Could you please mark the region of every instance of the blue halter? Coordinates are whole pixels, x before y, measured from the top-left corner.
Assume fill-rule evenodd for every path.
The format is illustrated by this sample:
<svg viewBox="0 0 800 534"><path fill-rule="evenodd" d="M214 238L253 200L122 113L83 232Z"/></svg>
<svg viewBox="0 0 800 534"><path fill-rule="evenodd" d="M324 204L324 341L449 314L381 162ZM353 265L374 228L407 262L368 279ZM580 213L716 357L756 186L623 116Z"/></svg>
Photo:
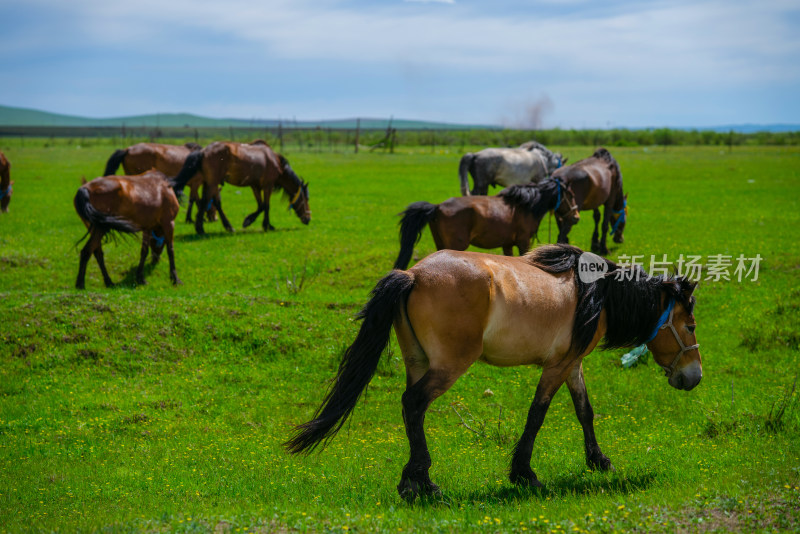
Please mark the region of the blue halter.
<svg viewBox="0 0 800 534"><path fill-rule="evenodd" d="M623 202L623 208L617 211L613 209L613 213L618 216L616 221L610 230L610 234L613 235L616 233L621 223L626 222L626 211L625 211L627 204L626 198Z"/></svg>
<svg viewBox="0 0 800 534"><path fill-rule="evenodd" d="M10 184L7 189L3 190L0 190L0 199L4 198L5 196L9 195L13 192L12 187Z"/></svg>
<svg viewBox="0 0 800 534"><path fill-rule="evenodd" d="M156 244L159 247L163 246L165 239L165 237L159 237L153 233L151 233L151 238Z"/></svg>
<svg viewBox="0 0 800 534"><path fill-rule="evenodd" d="M555 207L553 210L554 212L557 211L560 206L561 202L561 198L562 190L561 181L557 179L556 179L558 195L557 198L557 202Z"/></svg>
<svg viewBox="0 0 800 534"><path fill-rule="evenodd" d="M658 332L664 325L667 321L671 312L672 312L675 303L674 299L670 299L668 304L666 308L659 318L658 322L653 331L645 343L648 343L654 339L658 333Z"/></svg>

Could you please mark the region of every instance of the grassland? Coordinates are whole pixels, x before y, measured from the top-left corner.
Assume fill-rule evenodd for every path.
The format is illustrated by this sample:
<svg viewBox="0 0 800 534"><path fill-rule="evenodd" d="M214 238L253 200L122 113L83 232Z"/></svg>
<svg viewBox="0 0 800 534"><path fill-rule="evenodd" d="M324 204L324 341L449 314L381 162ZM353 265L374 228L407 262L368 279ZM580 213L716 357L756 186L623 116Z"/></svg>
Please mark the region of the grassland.
<svg viewBox="0 0 800 534"><path fill-rule="evenodd" d="M277 196L272 203L272 221L279 231L263 234L259 225L228 235L214 222L200 238L179 214L175 261L184 286L170 286L166 261L147 271L147 286L133 286L139 241L125 238L106 247L106 261L117 288L104 289L96 264L90 262L85 293L73 289L79 259L75 244L85 230L71 207L81 176L96 177L114 146L44 146L0 141L13 166L14 194L9 213L0 215L0 531L450 531L501 532L791 530L800 529L800 411L792 386L799 373L800 151L796 148L747 148L613 149L624 175L630 210L624 245L612 248L612 259L624 255L683 255L763 257L757 280L703 281L697 292L697 336L703 356L704 381L690 393L673 390L653 363L622 369L619 351L597 351L585 361L587 386L597 415L597 439L618 470L609 474L586 471L581 434L567 391L557 394L534 450L533 466L546 488L532 492L511 487L505 475L512 445L520 432L540 373L536 368L498 369L476 364L429 412L426 423L433 461L432 478L444 489L444 498L406 505L394 491L408 452L398 402L405 383L402 362L394 341L354 418L323 453L291 458L280 448L292 425L309 419L357 326L352 319L378 278L389 270L397 253L396 214L413 200L441 201L456 194L458 153L406 150L402 155L286 153L294 168L310 183L313 222L305 228ZM222 191L227 214L236 225L255 206L250 192L228 186ZM587 214L571 235L572 244L588 247L592 218ZM564 147L572 162L592 153L589 147ZM417 248L419 258L435 250L427 231ZM547 220L539 234L547 242Z"/></svg>

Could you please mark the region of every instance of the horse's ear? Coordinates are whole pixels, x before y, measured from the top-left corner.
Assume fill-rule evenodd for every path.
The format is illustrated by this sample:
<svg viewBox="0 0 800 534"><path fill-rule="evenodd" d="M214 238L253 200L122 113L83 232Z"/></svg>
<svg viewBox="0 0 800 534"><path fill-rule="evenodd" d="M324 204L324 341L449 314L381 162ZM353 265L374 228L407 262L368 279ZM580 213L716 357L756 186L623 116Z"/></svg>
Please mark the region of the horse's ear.
<svg viewBox="0 0 800 534"><path fill-rule="evenodd" d="M566 156L562 158L562 165L565 165L567 162L568 161L568 157Z"/></svg>
<svg viewBox="0 0 800 534"><path fill-rule="evenodd" d="M81 185L84 185L88 182L87 181L84 174L83 176L82 174L81 179Z"/></svg>

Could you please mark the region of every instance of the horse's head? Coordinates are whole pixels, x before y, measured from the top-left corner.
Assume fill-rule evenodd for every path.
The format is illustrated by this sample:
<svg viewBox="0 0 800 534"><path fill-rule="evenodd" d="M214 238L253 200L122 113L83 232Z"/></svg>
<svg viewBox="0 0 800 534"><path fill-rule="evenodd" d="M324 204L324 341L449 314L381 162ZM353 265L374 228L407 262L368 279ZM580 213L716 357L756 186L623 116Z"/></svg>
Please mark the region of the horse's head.
<svg viewBox="0 0 800 534"><path fill-rule="evenodd" d="M624 194L622 200L622 205L614 208L610 221L611 225L610 232L615 243L623 243L624 241L623 233L625 228L628 210L627 203L627 194Z"/></svg>
<svg viewBox="0 0 800 534"><path fill-rule="evenodd" d="M311 213L309 201L308 183L301 180L300 179L298 187L290 202L290 207L300 219L303 224L309 224L311 217Z"/></svg>
<svg viewBox="0 0 800 534"><path fill-rule="evenodd" d="M571 225L577 224L580 219L580 211L573 193L569 186L565 185L561 179L555 178L559 185L561 197L556 209L554 210L556 218L559 222Z"/></svg>
<svg viewBox="0 0 800 534"><path fill-rule="evenodd" d="M691 295L697 285L682 277L662 282L666 290L663 305L663 312L647 346L652 353L657 364L664 369L670 385L675 388L689 391L694 388L702 379L702 371L701 358L695 334L696 322L693 313L695 298Z"/></svg>
<svg viewBox="0 0 800 534"><path fill-rule="evenodd" d="M9 185L4 189L0 188L0 212L6 213L8 211L8 207L13 191L13 187L14 181L10 181Z"/></svg>

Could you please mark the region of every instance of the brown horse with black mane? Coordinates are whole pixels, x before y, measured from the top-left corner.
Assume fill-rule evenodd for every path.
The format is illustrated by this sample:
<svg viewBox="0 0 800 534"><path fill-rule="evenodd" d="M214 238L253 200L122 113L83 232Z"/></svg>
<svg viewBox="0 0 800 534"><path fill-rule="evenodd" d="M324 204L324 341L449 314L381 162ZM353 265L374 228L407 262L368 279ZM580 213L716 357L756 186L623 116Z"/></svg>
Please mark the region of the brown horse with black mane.
<svg viewBox="0 0 800 534"><path fill-rule="evenodd" d="M584 281L579 265L585 261L580 249L564 244L541 246L522 258L446 250L433 253L407 271L395 270L379 281L359 316L363 321L354 343L345 350L334 381L312 420L297 427L295 435L285 444L291 453L309 452L333 437L342 427L374 374L394 328L406 367L406 389L402 397L402 412L411 453L397 488L401 496L410 500L417 495L441 493L429 476L431 461L423 426L427 408L478 360L500 367L533 364L543 368L522 435L514 448L509 476L512 483L531 487L542 486L530 465L534 443L554 394L566 382L583 432L587 466L602 470L613 469L611 461L602 452L596 440L593 423L594 416L584 381L582 361L603 339L606 349L647 345L657 363L666 371L671 387L689 391L702 380L701 359L695 335L693 284L682 277L650 277L640 269L629 275L617 277L617 264L591 254L609 275Z"/></svg>
<svg viewBox="0 0 800 534"><path fill-rule="evenodd" d="M0 212L4 213L8 212L8 208L13 191L12 186L14 182L10 180L10 163L4 154L0 150Z"/></svg>
<svg viewBox="0 0 800 534"><path fill-rule="evenodd" d="M503 190L495 196L471 196L453 197L437 205L422 201L413 203L401 214L400 229L400 250L394 269L406 269L413 253L413 248L425 226L429 224L437 249L466 250L470 244L487 249L502 247L504 255L513 255L513 247L517 246L520 256L529 250L531 238L536 235L542 218L550 209L555 212L557 219L568 219L572 225L578 222L579 215L573 194L558 180L547 180L536 184L513 185Z"/></svg>
<svg viewBox="0 0 800 534"><path fill-rule="evenodd" d="M188 155L194 151L202 150L200 144L189 142L182 145L176 145L153 143L139 143L124 149L118 149L109 157L103 176L110 176L115 174L121 164L126 175L137 175L152 169L159 170L167 176L176 176L182 168ZM198 177L187 182L191 190L186 216L186 222L192 222L191 212L194 203L198 202L198 190L202 182ZM216 220L215 212L212 207L205 213L209 221Z"/></svg>
<svg viewBox="0 0 800 534"><path fill-rule="evenodd" d="M175 192L186 186L185 182L169 179L160 171L152 170L133 176L118 176L114 175L96 178L80 187L74 198L75 209L87 228L88 241L81 251L76 288L84 289L87 263L93 254L96 258L106 286L111 288L113 284L105 265L102 246L105 236L115 232L130 233L142 232L141 256L136 275L136 284L144 284L144 265L148 252L152 247L153 263L157 262L165 246L168 253L171 279L174 284L181 284L176 272L173 248L174 220L180 208Z"/></svg>
<svg viewBox="0 0 800 534"><path fill-rule="evenodd" d="M269 222L269 202L272 191L282 189L290 198L290 207L304 224L308 224L311 217L309 202L308 184L300 179L283 156L275 153L267 143L259 139L250 144L230 142L213 142L203 149L190 154L176 179L182 180L199 173L203 189L200 208L215 205L226 231L234 231L221 207L220 189L225 182L241 187L251 187L259 208L248 216L244 219L243 227L249 227L263 211L264 215L262 226L265 231L275 229ZM202 217L195 217L195 227L198 234L204 234Z"/></svg>
<svg viewBox="0 0 800 534"><path fill-rule="evenodd" d="M610 226L614 242L622 244L627 214L627 196L623 191L622 176L619 165L612 155L604 148L598 148L592 156L555 171L551 177L561 179L573 193L580 210L593 210L594 221L595 225L591 245L591 251L605 255L609 252L606 243L606 235ZM559 231L558 243L569 243L568 234L573 224L564 220L558 221ZM600 206L604 208L603 215L602 234L598 236L598 225L601 219Z"/></svg>

